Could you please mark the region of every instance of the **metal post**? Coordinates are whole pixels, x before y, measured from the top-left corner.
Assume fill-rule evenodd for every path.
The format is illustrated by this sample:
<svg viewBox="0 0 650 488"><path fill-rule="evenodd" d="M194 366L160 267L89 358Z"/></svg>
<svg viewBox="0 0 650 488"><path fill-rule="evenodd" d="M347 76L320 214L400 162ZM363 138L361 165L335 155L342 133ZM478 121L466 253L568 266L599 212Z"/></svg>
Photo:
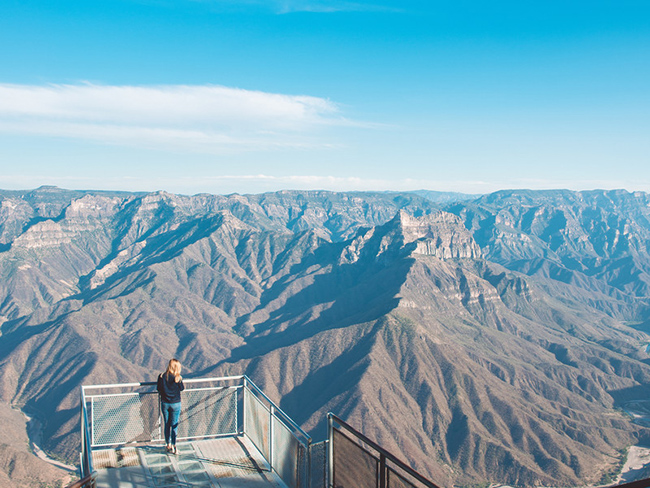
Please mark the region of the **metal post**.
<svg viewBox="0 0 650 488"><path fill-rule="evenodd" d="M85 475L85 468L84 464L85 464L83 455L86 449L85 444L85 437L86 431L85 427L84 410L84 397L83 386L81 392L80 415L81 453L81 471L82 479Z"/></svg>
<svg viewBox="0 0 650 488"><path fill-rule="evenodd" d="M91 444L91 449L94 444L95 444L94 433L94 398L95 397L91 396Z"/></svg>
<svg viewBox="0 0 650 488"><path fill-rule="evenodd" d="M387 483L386 476L386 456L382 453L380 453L380 462L379 483L379 488L386 488L386 481Z"/></svg>
<svg viewBox="0 0 650 488"><path fill-rule="evenodd" d="M163 416L162 407L162 399L160 394L159 392L157 396L158 402L157 402L159 417L158 422L159 430L159 434L158 435L160 441L161 439L164 443L165 441L165 433L164 435L165 424Z"/></svg>
<svg viewBox="0 0 650 488"><path fill-rule="evenodd" d="M334 478L334 471L333 452L334 448L333 435L333 418L331 413L328 413L328 425L327 448L327 473L326 486L329 488L333 488Z"/></svg>
<svg viewBox="0 0 650 488"><path fill-rule="evenodd" d="M302 485L308 488L311 488L311 442L312 442L311 438L309 438L307 444L307 471L306 475L307 479L306 483Z"/></svg>
<svg viewBox="0 0 650 488"><path fill-rule="evenodd" d="M240 434L240 430L239 417L240 414L239 409L239 392L238 394L239 389L235 389L235 399L234 403L235 411L234 419L235 417L235 427L234 432L238 435Z"/></svg>
<svg viewBox="0 0 650 488"><path fill-rule="evenodd" d="M242 408L243 410L242 415L242 419L241 434L245 434L246 432L246 411L247 413L246 405L247 399L246 401L247 396L246 392L247 386L247 380L246 376L243 377L242 396Z"/></svg>
<svg viewBox="0 0 650 488"><path fill-rule="evenodd" d="M273 447L274 429L273 424L274 424L273 420L274 416L274 407L271 403L269 410L270 416L269 421L270 419L269 428L269 461L271 472L274 470L273 461Z"/></svg>
<svg viewBox="0 0 650 488"><path fill-rule="evenodd" d="M323 463L321 467L321 470L323 478L323 488L328 488L327 486L328 470L328 452L329 440L325 439L324 442L324 447L325 451L323 457Z"/></svg>

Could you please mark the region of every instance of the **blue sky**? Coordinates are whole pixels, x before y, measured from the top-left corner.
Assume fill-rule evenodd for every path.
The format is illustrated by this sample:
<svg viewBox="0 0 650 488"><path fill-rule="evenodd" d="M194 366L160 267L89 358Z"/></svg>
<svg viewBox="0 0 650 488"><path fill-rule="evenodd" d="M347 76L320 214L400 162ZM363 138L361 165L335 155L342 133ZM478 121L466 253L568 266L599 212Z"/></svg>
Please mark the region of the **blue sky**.
<svg viewBox="0 0 650 488"><path fill-rule="evenodd" d="M422 2L319 0L123 0L69 1L2 0L0 10L0 188L31 188L46 184L82 189L163 190L180 193L251 193L281 189L388 190L426 189L480 193L506 188L621 188L650 191L650 3L646 1L436 1Z"/></svg>

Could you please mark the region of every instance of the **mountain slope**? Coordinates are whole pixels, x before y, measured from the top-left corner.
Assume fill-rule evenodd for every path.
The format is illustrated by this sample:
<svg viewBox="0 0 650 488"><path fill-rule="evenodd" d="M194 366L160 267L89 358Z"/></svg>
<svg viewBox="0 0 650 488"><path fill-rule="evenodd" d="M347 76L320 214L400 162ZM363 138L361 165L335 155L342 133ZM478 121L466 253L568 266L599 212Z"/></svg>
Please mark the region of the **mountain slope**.
<svg viewBox="0 0 650 488"><path fill-rule="evenodd" d="M445 235L445 229L432 219L413 219L405 217L386 224L361 246L353 239L340 254L347 257L350 247L356 251L358 272L346 271L354 277L348 284L340 278L338 268L327 271L338 285L340 297L355 296L354 287L371 288L373 283L400 284L392 302L380 300L381 304L393 303L390 310L374 308L372 302L352 298L345 321L316 319L287 325L281 343L277 338L265 348L251 346L235 350L232 357L216 368L218 372L233 373L242 369L260 381L288 413L322 434L325 412L337 411L395 452L401 452L440 482L468 483L479 479L525 485L540 483L578 484L580 480L596 482L618 457L618 449L648 435L643 429L632 426L622 414L615 412L609 392L650 381L650 367L635 359L643 335L619 325L602 313L593 310L588 317L598 325L589 324L553 299L527 285L526 278L474 258L472 246L447 246L447 253L461 255L440 260L427 244ZM427 222L431 235L411 246L405 238ZM526 303L505 305L508 288L527 289L516 300ZM554 322L536 322L511 309L521 308L537 318L555 317ZM266 332L275 326L267 319L255 328ZM280 317L291 314L282 308L295 309L288 301L278 309ZM568 322L581 324L569 335L563 325ZM609 339L610 348L596 344L596 340ZM245 341L255 345L255 331ZM385 245L387 235L394 247ZM391 252L391 260L381 258Z"/></svg>
<svg viewBox="0 0 650 488"><path fill-rule="evenodd" d="M45 448L74 460L78 446L78 385L152 379L172 355L179 358L191 375L247 374L316 438L324 437L325 412L333 411L443 484L497 483L570 485L597 481L618 462L622 447L648 440L648 430L620 413L621 402L641 399L650 381L644 324L650 320L645 276L650 246L647 195L616 192L503 192L449 205L444 211L428 200L412 194L295 192L240 196L95 193L44 188L30 192L3 192L0 215L0 334L0 398L45 420Z"/></svg>

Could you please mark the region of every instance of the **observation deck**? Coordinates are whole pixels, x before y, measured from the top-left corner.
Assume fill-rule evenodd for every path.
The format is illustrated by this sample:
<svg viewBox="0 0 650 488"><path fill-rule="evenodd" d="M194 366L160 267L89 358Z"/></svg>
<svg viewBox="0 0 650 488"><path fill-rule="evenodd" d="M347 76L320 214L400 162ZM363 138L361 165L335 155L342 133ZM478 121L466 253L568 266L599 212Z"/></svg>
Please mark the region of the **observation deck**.
<svg viewBox="0 0 650 488"><path fill-rule="evenodd" d="M185 379L177 442L178 454L168 454L165 449L160 403L155 383L139 383L81 386L81 480L68 488L267 488L438 488L433 483L332 414L328 414L328 439L317 443L276 405L245 375L219 378Z"/></svg>
<svg viewBox="0 0 650 488"><path fill-rule="evenodd" d="M217 488L262 487L283 488L287 486L255 448L248 438L241 436L234 436L229 438L199 440L180 442L177 446L177 454L173 455L166 452L163 446L146 446L116 449L98 450L93 453L97 488L116 487L120 488L177 487Z"/></svg>

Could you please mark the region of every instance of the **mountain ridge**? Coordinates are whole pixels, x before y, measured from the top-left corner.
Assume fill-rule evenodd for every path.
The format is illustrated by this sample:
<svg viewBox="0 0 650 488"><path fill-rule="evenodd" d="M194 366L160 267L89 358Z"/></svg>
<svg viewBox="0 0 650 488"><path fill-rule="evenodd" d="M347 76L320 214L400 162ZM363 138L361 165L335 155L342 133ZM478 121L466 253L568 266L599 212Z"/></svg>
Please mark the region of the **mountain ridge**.
<svg viewBox="0 0 650 488"><path fill-rule="evenodd" d="M497 482L524 485L595 483L620 461L620 448L649 439L647 427L633 423L616 408L641 397L650 381L650 368L644 348L650 340L642 325L650 320L645 272L650 246L649 195L623 192L557 192L509 191L441 205L414 194L285 192L248 196L137 194L77 192L48 188L19 194L0 192L0 317L0 398L44 418L46 449L73 459L78 443L78 384L150 380L171 356L180 358L190 375L247 374L314 436L322 438L324 413L331 409L444 485Z"/></svg>

